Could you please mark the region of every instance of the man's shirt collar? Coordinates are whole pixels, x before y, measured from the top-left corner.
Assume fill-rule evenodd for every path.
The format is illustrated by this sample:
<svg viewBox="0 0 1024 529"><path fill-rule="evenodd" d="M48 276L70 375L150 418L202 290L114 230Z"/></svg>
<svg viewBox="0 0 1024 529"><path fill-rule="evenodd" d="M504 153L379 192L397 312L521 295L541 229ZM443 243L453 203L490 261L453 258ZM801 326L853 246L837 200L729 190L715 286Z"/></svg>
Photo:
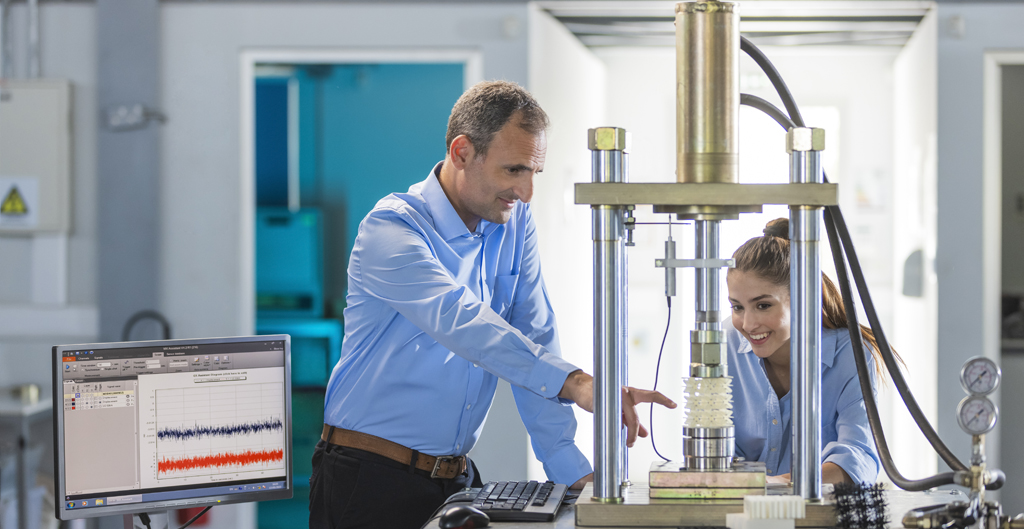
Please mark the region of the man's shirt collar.
<svg viewBox="0 0 1024 529"><path fill-rule="evenodd" d="M447 241L460 236L464 237L471 234L465 224L452 205L440 184L439 179L440 171L444 161L437 163L431 172L422 190L423 198L432 217L436 231Z"/></svg>
<svg viewBox="0 0 1024 529"><path fill-rule="evenodd" d="M439 182L440 171L444 161L437 163L427 179L421 193L434 222L435 230L441 235L446 242L458 237L481 236L490 234L496 226L492 223L480 218L474 232L470 232L464 222L454 208Z"/></svg>

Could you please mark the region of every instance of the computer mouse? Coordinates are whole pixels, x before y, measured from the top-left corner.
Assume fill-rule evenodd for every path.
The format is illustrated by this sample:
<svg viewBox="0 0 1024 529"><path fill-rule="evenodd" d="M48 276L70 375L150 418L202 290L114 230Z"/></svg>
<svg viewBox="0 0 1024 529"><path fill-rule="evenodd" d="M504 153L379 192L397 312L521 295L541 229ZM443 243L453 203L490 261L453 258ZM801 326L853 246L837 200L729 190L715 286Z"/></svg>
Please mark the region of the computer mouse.
<svg viewBox="0 0 1024 529"><path fill-rule="evenodd" d="M478 509L467 505L454 506L446 510L442 515L439 521L439 527L442 529L474 529L488 527L490 519L486 514Z"/></svg>

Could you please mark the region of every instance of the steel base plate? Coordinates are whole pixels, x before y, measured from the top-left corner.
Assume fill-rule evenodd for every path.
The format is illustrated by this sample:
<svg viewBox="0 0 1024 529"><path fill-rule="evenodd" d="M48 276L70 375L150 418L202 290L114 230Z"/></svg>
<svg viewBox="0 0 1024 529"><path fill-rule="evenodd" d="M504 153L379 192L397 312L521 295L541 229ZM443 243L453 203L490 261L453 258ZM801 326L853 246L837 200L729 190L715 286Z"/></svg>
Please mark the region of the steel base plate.
<svg viewBox="0 0 1024 529"><path fill-rule="evenodd" d="M743 500L662 499L649 497L649 487L643 483L636 483L623 490L623 504L603 504L590 500L593 494L593 484L587 484L575 505L575 525L579 527L626 528L635 529L648 528L653 529L689 527L724 527L726 523L726 514L743 512ZM888 527L900 527L901 516L911 509L957 501L968 501L967 495L958 490L936 490L921 492L910 492L899 490L886 490L885 494L891 518L895 521ZM836 520L831 499L832 485L823 485L826 501L806 503L806 518L795 520L795 526L799 528L813 528L836 527ZM791 487L771 484L766 488L769 495L787 495L792 493Z"/></svg>
<svg viewBox="0 0 1024 529"><path fill-rule="evenodd" d="M649 476L651 489L661 488L680 489L708 488L717 489L729 488L752 489L760 488L762 495L766 484L766 470L764 462L748 461L734 461L730 470L715 470L711 471L693 470L687 470L685 463L677 462L656 462L651 465Z"/></svg>

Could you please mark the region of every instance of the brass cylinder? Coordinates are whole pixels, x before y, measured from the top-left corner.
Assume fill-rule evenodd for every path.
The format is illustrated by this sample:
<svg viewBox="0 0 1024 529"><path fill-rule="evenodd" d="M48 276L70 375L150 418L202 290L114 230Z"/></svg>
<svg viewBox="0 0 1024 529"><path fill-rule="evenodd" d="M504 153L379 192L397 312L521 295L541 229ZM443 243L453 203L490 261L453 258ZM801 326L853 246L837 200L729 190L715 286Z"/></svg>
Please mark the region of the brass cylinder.
<svg viewBox="0 0 1024 529"><path fill-rule="evenodd" d="M738 183L739 58L740 22L737 4L728 2L701 1L676 3L677 87L677 181L683 183Z"/></svg>

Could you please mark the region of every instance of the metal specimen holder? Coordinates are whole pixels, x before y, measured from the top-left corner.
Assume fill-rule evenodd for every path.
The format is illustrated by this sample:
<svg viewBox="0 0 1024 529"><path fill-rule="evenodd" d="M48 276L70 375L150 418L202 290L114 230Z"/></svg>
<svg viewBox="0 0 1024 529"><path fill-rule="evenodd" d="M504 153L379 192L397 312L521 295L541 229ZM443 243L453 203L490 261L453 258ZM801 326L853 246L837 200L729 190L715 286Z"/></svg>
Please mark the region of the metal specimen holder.
<svg viewBox="0 0 1024 529"><path fill-rule="evenodd" d="M819 226L823 206L837 205L837 186L822 183L820 156L824 141L823 130L800 128L789 131L786 147L791 156L789 184L738 184L739 44L739 14L735 3L700 0L676 5L677 65L677 183L626 183L626 130L614 127L590 129L588 138L593 162L593 183L576 183L575 201L592 207L594 251L594 483L585 489L576 506L577 526L676 526L724 525L725 513L742 511L742 496L766 493L764 463L733 460L735 442L730 411L714 416L713 422L684 424L682 461L652 464L649 484L626 485L621 389L625 382L626 291L625 256L632 209L637 205L652 205L654 211L695 222L695 259L676 259L674 242L666 243L666 258L655 263L666 270L666 295L674 293L674 268L694 267L696 323L690 335L689 378L696 384L712 383L728 388L728 368L719 296L721 270L734 264L719 257L719 222L738 218L739 213L760 212L765 203L791 206L791 273L793 432L793 492L816 504L821 498L820 451L820 317L821 278L818 254ZM808 517L797 525L831 525L831 510L808 510Z"/></svg>

